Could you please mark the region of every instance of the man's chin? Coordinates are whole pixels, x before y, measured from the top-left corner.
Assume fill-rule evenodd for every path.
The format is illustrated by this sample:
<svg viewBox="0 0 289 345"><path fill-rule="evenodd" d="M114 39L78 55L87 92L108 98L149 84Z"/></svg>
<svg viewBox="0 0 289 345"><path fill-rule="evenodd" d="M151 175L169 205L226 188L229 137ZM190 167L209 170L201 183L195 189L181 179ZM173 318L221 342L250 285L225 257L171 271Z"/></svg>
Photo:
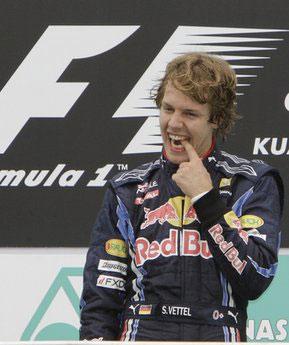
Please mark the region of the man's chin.
<svg viewBox="0 0 289 345"><path fill-rule="evenodd" d="M179 165L180 164L188 161L188 158L186 154L176 153L174 153L166 151L166 154L168 159L171 163Z"/></svg>

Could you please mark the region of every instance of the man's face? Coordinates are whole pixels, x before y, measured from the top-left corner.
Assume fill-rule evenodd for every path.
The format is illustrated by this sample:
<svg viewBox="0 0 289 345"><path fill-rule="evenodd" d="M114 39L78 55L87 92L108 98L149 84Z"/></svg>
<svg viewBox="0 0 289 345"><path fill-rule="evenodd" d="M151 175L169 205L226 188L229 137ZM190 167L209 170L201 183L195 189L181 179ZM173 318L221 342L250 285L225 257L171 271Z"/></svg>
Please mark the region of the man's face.
<svg viewBox="0 0 289 345"><path fill-rule="evenodd" d="M161 105L160 114L160 126L165 150L168 158L172 163L179 164L189 160L187 153L180 141L182 140L186 140L190 142L200 157L208 151L212 143L213 130L217 128L217 125L209 122L210 112L209 104L201 104L193 100L175 88L171 82L168 82Z"/></svg>

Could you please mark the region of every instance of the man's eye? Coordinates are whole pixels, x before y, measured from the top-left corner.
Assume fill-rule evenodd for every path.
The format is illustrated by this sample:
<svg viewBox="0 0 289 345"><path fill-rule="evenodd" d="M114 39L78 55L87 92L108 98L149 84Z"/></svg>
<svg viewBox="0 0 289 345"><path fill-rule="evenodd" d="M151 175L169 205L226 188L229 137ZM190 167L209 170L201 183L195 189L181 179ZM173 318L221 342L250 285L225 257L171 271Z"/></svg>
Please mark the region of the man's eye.
<svg viewBox="0 0 289 345"><path fill-rule="evenodd" d="M190 117L195 117L198 115L196 113L188 111L189 112L185 112L186 115Z"/></svg>
<svg viewBox="0 0 289 345"><path fill-rule="evenodd" d="M165 107L164 105L163 110L167 112L172 112L173 110L173 109L169 107Z"/></svg>

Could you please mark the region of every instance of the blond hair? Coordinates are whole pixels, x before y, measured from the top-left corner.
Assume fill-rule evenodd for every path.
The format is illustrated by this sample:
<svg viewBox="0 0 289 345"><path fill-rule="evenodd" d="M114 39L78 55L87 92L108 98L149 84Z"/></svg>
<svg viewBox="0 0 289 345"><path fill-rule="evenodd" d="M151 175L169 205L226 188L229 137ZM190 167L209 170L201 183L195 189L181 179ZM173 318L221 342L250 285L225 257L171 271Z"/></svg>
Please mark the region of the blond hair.
<svg viewBox="0 0 289 345"><path fill-rule="evenodd" d="M218 128L215 133L225 139L231 130L236 120L241 117L236 113L236 85L237 81L236 74L227 62L221 58L204 53L187 53L176 58L167 65L164 77L161 79L153 98L160 109L166 86L170 80L174 87L192 99L202 104L208 103L211 109L211 112L209 121L218 125Z"/></svg>

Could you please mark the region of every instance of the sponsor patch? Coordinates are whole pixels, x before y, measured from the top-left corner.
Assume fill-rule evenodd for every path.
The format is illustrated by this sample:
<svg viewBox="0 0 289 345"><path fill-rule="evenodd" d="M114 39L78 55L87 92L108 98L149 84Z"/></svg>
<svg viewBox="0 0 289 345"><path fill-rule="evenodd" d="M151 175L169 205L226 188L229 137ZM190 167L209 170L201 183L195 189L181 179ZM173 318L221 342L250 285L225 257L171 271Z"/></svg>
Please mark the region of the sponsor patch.
<svg viewBox="0 0 289 345"><path fill-rule="evenodd" d="M109 239L105 244L105 249L108 254L119 257L125 258L128 256L127 251L127 247L125 241L118 239Z"/></svg>
<svg viewBox="0 0 289 345"><path fill-rule="evenodd" d="M263 234L262 234L256 229L250 229L252 230L248 230L247 233L249 237L252 236L252 237L256 237L260 238L265 241L266 241L267 237L267 235Z"/></svg>
<svg viewBox="0 0 289 345"><path fill-rule="evenodd" d="M219 194L222 195L226 195L231 196L232 194L232 192L225 190L219 190Z"/></svg>
<svg viewBox="0 0 289 345"><path fill-rule="evenodd" d="M124 279L112 276L103 275L99 275L99 276L97 280L97 286L106 288L119 290L124 291L125 291L124 285L125 287L125 281Z"/></svg>
<svg viewBox="0 0 289 345"><path fill-rule="evenodd" d="M219 247L221 251L237 272L241 275L243 271L247 264L246 260L241 261L239 257L239 251L234 246L232 242L227 242L224 237L223 234L223 229L221 225L217 224L208 230L214 241Z"/></svg>
<svg viewBox="0 0 289 345"><path fill-rule="evenodd" d="M140 184L137 186L138 188L136 193L138 194L139 193L145 193L147 191L148 187L148 183L147 182L143 184Z"/></svg>
<svg viewBox="0 0 289 345"><path fill-rule="evenodd" d="M137 266L143 265L147 260L152 260L156 259L160 256L166 257L173 256L200 256L205 259L208 259L212 257L212 255L209 249L207 241L201 239L200 234L197 230L185 229L183 231L182 236L179 236L179 230L175 229L170 229L170 233L168 238L164 238L160 243L155 240L151 242L146 238L142 237L137 238L135 243L136 253L135 258L135 262Z"/></svg>
<svg viewBox="0 0 289 345"><path fill-rule="evenodd" d="M226 187L231 185L231 180L233 179L229 178L222 178L219 185L219 188Z"/></svg>
<svg viewBox="0 0 289 345"><path fill-rule="evenodd" d="M100 270L119 273L123 275L127 275L127 265L123 263L117 261L109 260L104 260L100 259L98 266L99 271Z"/></svg>
<svg viewBox="0 0 289 345"><path fill-rule="evenodd" d="M148 227L157 223L161 225L167 222L174 226L181 227L184 225L187 225L194 222L194 221L198 221L196 213L194 208L191 204L190 198L182 196L175 196L177 197L170 198L167 202L155 209L151 210L150 208L144 207L144 221L141 225L141 229L143 230Z"/></svg>
<svg viewBox="0 0 289 345"><path fill-rule="evenodd" d="M158 189L156 190L152 190L154 191L147 192L143 198L142 197L138 197L136 198L134 203L137 205L142 205L145 200L154 198L155 197L159 195L159 191Z"/></svg>
<svg viewBox="0 0 289 345"><path fill-rule="evenodd" d="M145 193L149 190L147 189L153 188L158 186L158 185L157 181L153 181L149 183L147 182L143 184L140 184L136 187L138 187L136 194L141 193Z"/></svg>
<svg viewBox="0 0 289 345"><path fill-rule="evenodd" d="M242 229L254 228L255 232L254 233L252 232L251 236L257 235L256 234L256 228L260 227L264 224L264 220L261 218L257 216L253 215L245 215L238 218L234 212L230 211L224 215L224 218L227 224L232 228L234 228L238 230L240 236L247 245L248 241L248 237L250 233ZM262 239L262 236L258 236L261 237Z"/></svg>
<svg viewBox="0 0 289 345"><path fill-rule="evenodd" d="M141 305L139 309L139 315L150 315L152 311L152 305Z"/></svg>
<svg viewBox="0 0 289 345"><path fill-rule="evenodd" d="M240 217L241 224L243 228L257 228L262 226L263 224L264 226L264 221L262 218L255 215L245 215Z"/></svg>
<svg viewBox="0 0 289 345"><path fill-rule="evenodd" d="M237 216L234 211L230 211L224 215L224 218L226 222L231 228L235 228L240 229L242 227L240 219Z"/></svg>

